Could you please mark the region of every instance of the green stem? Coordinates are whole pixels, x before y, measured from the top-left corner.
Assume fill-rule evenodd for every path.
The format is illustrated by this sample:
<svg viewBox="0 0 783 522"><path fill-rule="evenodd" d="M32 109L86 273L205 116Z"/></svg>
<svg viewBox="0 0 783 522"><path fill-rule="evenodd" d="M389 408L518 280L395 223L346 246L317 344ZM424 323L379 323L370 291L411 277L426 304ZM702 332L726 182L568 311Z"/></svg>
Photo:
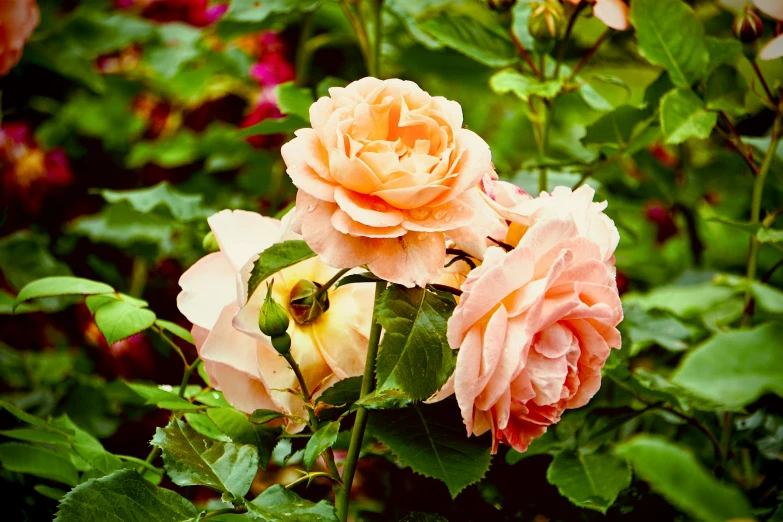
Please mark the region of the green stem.
<svg viewBox="0 0 783 522"><path fill-rule="evenodd" d="M128 292L130 296L140 298L144 291L147 282L149 269L147 261L137 256L134 260L132 267L131 278Z"/></svg>
<svg viewBox="0 0 783 522"><path fill-rule="evenodd" d="M303 394L306 404L310 399L310 394L304 377L297 363L289 351L289 352L283 355L285 359L294 372Z"/></svg>
<svg viewBox="0 0 783 522"><path fill-rule="evenodd" d="M238 506L234 508L227 508L221 509L206 513L205 515L200 518L200 520L205 520L217 516L225 514L242 514L247 512L247 508L244 506Z"/></svg>
<svg viewBox="0 0 783 522"><path fill-rule="evenodd" d="M184 398L184 395L186 390L187 384L192 374L196 369L200 361L198 356L185 370L183 376L180 387L178 395L180 398Z"/></svg>
<svg viewBox="0 0 783 522"><path fill-rule="evenodd" d="M375 34L372 40L372 47L368 54L370 59L368 64L368 68L370 75L380 79L381 75L380 62L382 42L382 12L383 0L371 0L371 20Z"/></svg>
<svg viewBox="0 0 783 522"><path fill-rule="evenodd" d="M181 358L186 368L189 364L184 354L176 343L169 338L163 331L159 326L153 326L153 330L157 332L172 348Z"/></svg>
<svg viewBox="0 0 783 522"><path fill-rule="evenodd" d="M320 287L316 292L313 297L313 301L317 301L321 296L352 268L346 268L339 271L329 280Z"/></svg>
<svg viewBox="0 0 783 522"><path fill-rule="evenodd" d="M582 2L577 5L569 20L564 37L558 51L558 55L557 55L553 78L558 78L560 69L568 42L574 26L579 15L582 10L587 7L587 2Z"/></svg>
<svg viewBox="0 0 783 522"><path fill-rule="evenodd" d="M300 87L307 84L307 79L310 60L310 50L308 43L312 35L313 29L313 25L314 11L303 15L301 26L301 31L297 46L295 61L295 81L297 86Z"/></svg>
<svg viewBox="0 0 783 522"><path fill-rule="evenodd" d="M143 465L140 465L137 471L141 474L147 467L152 466L152 462L161 454L161 449L154 445L152 449L145 460Z"/></svg>
<svg viewBox="0 0 783 522"><path fill-rule="evenodd" d="M142 460L136 457L119 454L115 454L115 456L124 461L137 464L159 476L163 474L163 471L157 468L150 463Z"/></svg>
<svg viewBox="0 0 783 522"><path fill-rule="evenodd" d="M339 495L336 495L335 501L338 517L341 522L347 522L351 487L354 478L369 413L367 409L360 407L357 412L347 455L345 461L342 479L343 487ZM372 391L374 384L375 365L382 328L377 321L377 306L381 296L386 287L386 281L376 283L375 296L372 319L372 324L369 337L363 378L360 393L360 398L364 397Z"/></svg>
<svg viewBox="0 0 783 522"><path fill-rule="evenodd" d="M567 81L567 83L574 79L577 75L580 70L584 67L593 55L603 43L607 37L610 33L610 29L607 29L596 41L590 49L584 54L582 58L575 67L572 71Z"/></svg>
<svg viewBox="0 0 783 522"><path fill-rule="evenodd" d="M361 53L369 71L369 64L370 60L369 56L370 52L369 47L369 43L365 29L352 9L346 0L340 0L340 6L343 12L353 29L357 39Z"/></svg>

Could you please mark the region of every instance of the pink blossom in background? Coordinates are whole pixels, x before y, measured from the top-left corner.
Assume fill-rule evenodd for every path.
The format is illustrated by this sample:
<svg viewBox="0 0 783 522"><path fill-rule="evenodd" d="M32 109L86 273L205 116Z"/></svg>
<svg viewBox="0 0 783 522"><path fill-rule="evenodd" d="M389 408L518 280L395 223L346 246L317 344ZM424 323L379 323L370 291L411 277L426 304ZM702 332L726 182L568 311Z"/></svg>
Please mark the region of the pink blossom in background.
<svg viewBox="0 0 783 522"><path fill-rule="evenodd" d="M38 24L40 19L40 12L35 0L2 0L0 4L0 76L7 74L12 67L18 63L22 55L23 48Z"/></svg>
<svg viewBox="0 0 783 522"><path fill-rule="evenodd" d="M629 9L628 5L622 0L566 0L575 6L581 2L586 2L593 5L593 14L600 20L609 27L614 29L623 31L629 28L629 24L628 17Z"/></svg>
<svg viewBox="0 0 783 522"><path fill-rule="evenodd" d="M756 7L767 15L780 22L783 23L783 1L779 0L752 0ZM765 60L772 60L783 57L783 34L778 34L769 42L763 48L759 55L760 59Z"/></svg>
<svg viewBox="0 0 783 522"><path fill-rule="evenodd" d="M0 179L2 180L3 194L2 200L7 204L13 202L19 204L27 213L35 214L40 211L45 197L54 190L71 184L74 179L67 156L64 150L57 148L45 152L35 141L29 124L23 123L5 123L0 126Z"/></svg>
<svg viewBox="0 0 783 522"><path fill-rule="evenodd" d="M174 22L183 22L198 27L205 27L214 23L228 10L228 4L223 2L212 3L208 0L114 0L115 7L121 9L138 9L143 17L163 23Z"/></svg>

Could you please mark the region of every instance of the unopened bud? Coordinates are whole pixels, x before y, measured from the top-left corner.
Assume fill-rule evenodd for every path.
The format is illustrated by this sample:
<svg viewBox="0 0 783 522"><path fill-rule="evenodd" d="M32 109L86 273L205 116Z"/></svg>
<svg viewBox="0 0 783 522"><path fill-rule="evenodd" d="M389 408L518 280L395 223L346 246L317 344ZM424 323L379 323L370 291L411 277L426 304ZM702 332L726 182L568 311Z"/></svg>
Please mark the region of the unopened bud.
<svg viewBox="0 0 783 522"><path fill-rule="evenodd" d="M202 242L202 246L205 252L210 253L216 252L220 250L220 248L214 234L211 230L207 235L205 235Z"/></svg>
<svg viewBox="0 0 783 522"><path fill-rule="evenodd" d="M763 22L759 16L748 6L735 19L732 27L734 35L743 42L748 43L756 41L763 35L764 31Z"/></svg>
<svg viewBox="0 0 783 522"><path fill-rule="evenodd" d="M290 352L291 344L291 339L289 334L285 333L281 335L271 337L272 344L275 350L282 355L285 355Z"/></svg>
<svg viewBox="0 0 783 522"><path fill-rule="evenodd" d="M258 322L261 332L273 338L285 334L289 325L289 317L284 307L275 301L272 297L272 283L268 287L265 299L260 311Z"/></svg>
<svg viewBox="0 0 783 522"><path fill-rule="evenodd" d="M318 294L321 285L307 280L301 280L292 288L289 299L289 308L294 319L299 324L306 324L314 321L330 308L327 293Z"/></svg>
<svg viewBox="0 0 783 522"><path fill-rule="evenodd" d="M528 31L534 38L545 42L559 39L561 35L565 22L565 16L563 7L558 0L545 0L531 3L532 11L528 23Z"/></svg>

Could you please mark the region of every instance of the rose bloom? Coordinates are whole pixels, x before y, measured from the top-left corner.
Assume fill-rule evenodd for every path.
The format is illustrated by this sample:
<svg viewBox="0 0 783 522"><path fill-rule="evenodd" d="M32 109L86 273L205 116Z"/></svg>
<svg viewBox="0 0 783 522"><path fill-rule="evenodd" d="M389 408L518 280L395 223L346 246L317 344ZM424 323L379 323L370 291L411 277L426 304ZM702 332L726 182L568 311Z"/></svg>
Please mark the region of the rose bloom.
<svg viewBox="0 0 783 522"><path fill-rule="evenodd" d="M437 279L446 258L445 235L471 226L477 205L482 204L478 189L473 190L483 175L492 169L489 147L478 135L462 127L462 111L458 103L425 92L413 82L396 79L384 80L368 77L347 85L329 89L330 96L320 98L310 108L311 128L297 130L295 139L282 146L282 155L293 183L299 188L294 228L328 265L336 267L354 267L365 264L380 278L410 287L424 285Z"/></svg>
<svg viewBox="0 0 783 522"><path fill-rule="evenodd" d="M566 0L572 4L577 5L581 2L586 2L593 5L593 14L610 28L623 31L629 28L628 14L629 9L627 4L621 0Z"/></svg>
<svg viewBox="0 0 783 522"><path fill-rule="evenodd" d="M30 37L40 20L40 13L35 0L3 0L0 4L0 76L7 74L11 68L19 62L24 45Z"/></svg>
<svg viewBox="0 0 783 522"><path fill-rule="evenodd" d="M779 0L752 0L757 8L769 16L783 23L783 3ZM772 60L783 57L783 34L780 34L765 45L758 57L763 60Z"/></svg>
<svg viewBox="0 0 783 522"><path fill-rule="evenodd" d="M226 400L239 410L250 413L258 409L270 409L302 417L306 416L302 399L290 391L299 387L296 377L286 361L272 346L270 338L260 332L258 318L267 290L267 283L274 279L273 296L281 305L287 306L292 286L303 279L323 284L338 272L314 257L277 273L269 281L261 283L249 299L247 283L258 254L276 242L298 237L288 230L287 220L283 222L251 212L223 210L207 220L221 250L197 261L180 279L181 292L177 300L179 309L193 324L192 334L198 351L213 386L224 393ZM291 319L288 330L292 342L291 353L300 367L310 391L321 390L346 377L362 375L368 339L373 296L371 285L347 285L328 292L330 308L314 321L301 326ZM287 429L297 432L302 426L289 419Z"/></svg>
<svg viewBox="0 0 783 522"><path fill-rule="evenodd" d="M612 221L602 213L605 204L592 203L594 191L586 185L575 191L563 187L534 199L506 183L495 182L487 196L502 216L510 222L506 242L515 248L508 252L499 247L488 247L481 265L471 271L463 285L459 303L448 323L448 340L451 347L460 350L453 378L432 400L438 400L455 393L468 433L479 435L491 429L493 437L493 453L501 441L522 452L552 424L558 422L564 410L584 406L600 388L601 370L612 348L620 348L621 340L616 327L622 319L622 309L616 285L613 253L620 238Z"/></svg>

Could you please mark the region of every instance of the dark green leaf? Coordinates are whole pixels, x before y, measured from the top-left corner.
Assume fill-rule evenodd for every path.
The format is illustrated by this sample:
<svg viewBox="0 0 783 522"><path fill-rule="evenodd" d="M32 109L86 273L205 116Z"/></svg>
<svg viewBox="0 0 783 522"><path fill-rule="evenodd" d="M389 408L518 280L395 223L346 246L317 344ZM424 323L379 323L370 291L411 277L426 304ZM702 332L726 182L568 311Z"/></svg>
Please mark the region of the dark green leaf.
<svg viewBox="0 0 783 522"><path fill-rule="evenodd" d="M363 272L365 273L350 274L342 278L336 283L333 288L336 289L342 286L349 284L372 282L378 282L382 280L373 274L369 272Z"/></svg>
<svg viewBox="0 0 783 522"><path fill-rule="evenodd" d="M195 520L199 513L198 509L189 501L172 491L154 486L133 470L120 470L106 477L91 480L78 486L67 494L60 504L55 522L106 522L112 520L127 522L189 522Z"/></svg>
<svg viewBox="0 0 783 522"><path fill-rule="evenodd" d="M280 428L271 428L267 426L254 425L250 422L245 414L232 408L211 408L206 411L209 417L218 427L224 433L237 443L254 445L258 448L259 463L265 471L280 432Z"/></svg>
<svg viewBox="0 0 783 522"><path fill-rule="evenodd" d="M277 103L280 110L283 114L296 116L305 121L309 121L309 110L314 101L311 89L297 87L294 82L288 82L283 84L278 85L275 89Z"/></svg>
<svg viewBox="0 0 783 522"><path fill-rule="evenodd" d="M277 272L283 269L310 258L316 255L303 240L288 240L273 245L263 251L253 267L250 278L248 282L248 296L252 295L257 287L265 280Z"/></svg>
<svg viewBox="0 0 783 522"><path fill-rule="evenodd" d="M638 306L630 305L625 308L623 325L631 342L630 351L632 356L652 345L658 345L673 351L682 351L688 347L687 341L692 337L693 333L687 326L675 318L661 312L641 310Z"/></svg>
<svg viewBox="0 0 783 522"><path fill-rule="evenodd" d="M255 446L215 441L204 437L180 420L175 419L166 427L157 429L152 444L162 449L164 464L168 474L174 483L181 486L196 485L204 485L220 491L227 492L237 498L244 496L249 489L258 467L258 452Z"/></svg>
<svg viewBox="0 0 783 522"><path fill-rule="evenodd" d="M110 293L108 294L102 294L87 296L85 300L85 303L91 314L95 314L98 309L103 306L118 301L123 301L138 308L148 307L148 303L143 300L134 298L125 294L117 293Z"/></svg>
<svg viewBox="0 0 783 522"><path fill-rule="evenodd" d="M128 382L126 385L146 400L146 404L155 405L162 409L179 410L189 410L202 408L202 406L197 405L179 397L173 390L172 386L165 386L169 390L156 386Z"/></svg>
<svg viewBox="0 0 783 522"><path fill-rule="evenodd" d="M337 406L354 403L359 398L362 380L361 376L352 377L339 381L325 390L316 400L316 404L321 403Z"/></svg>
<svg viewBox="0 0 783 522"><path fill-rule="evenodd" d="M717 481L689 452L676 445L656 436L640 435L618 446L616 453L630 462L636 474L651 485L652 489L660 494L675 506L696 519L708 522L724 522L730 519L749 519L751 511L747 500L737 488Z"/></svg>
<svg viewBox="0 0 783 522"><path fill-rule="evenodd" d="M34 475L42 478L54 480L72 486L78 485L78 472L67 456L42 447L13 442L0 444L0 461L6 470Z"/></svg>
<svg viewBox="0 0 783 522"><path fill-rule="evenodd" d="M116 301L100 307L95 314L95 323L110 345L120 340L124 339L142 331L152 326L156 320L156 316L151 310L138 308L124 301Z"/></svg>
<svg viewBox="0 0 783 522"><path fill-rule="evenodd" d="M703 139L708 138L717 121L717 113L708 111L703 101L690 88L677 88L666 94L661 101L661 111L660 116L662 130L668 144L679 144L691 138Z"/></svg>
<svg viewBox="0 0 783 522"><path fill-rule="evenodd" d="M37 429L24 428L0 431L0 435L11 438L28 442L34 442L46 444L61 445L70 445L70 439L65 435L55 431L49 431Z"/></svg>
<svg viewBox="0 0 783 522"><path fill-rule="evenodd" d="M48 498L55 500L61 500L65 496L67 492L63 490L42 484L38 484L33 487L35 491Z"/></svg>
<svg viewBox="0 0 783 522"><path fill-rule="evenodd" d="M405 392L390 388L389 389L377 390L356 401L352 409L359 407L363 407L367 409L397 409L406 407L412 403L413 399Z"/></svg>
<svg viewBox="0 0 783 522"><path fill-rule="evenodd" d="M619 149L624 149L632 137L634 129L641 121L645 119L645 111L628 105L624 105L604 115L596 121L587 127L586 133L583 142L589 144L617 145Z"/></svg>
<svg viewBox="0 0 783 522"><path fill-rule="evenodd" d="M703 26L690 7L680 0L635 0L631 3L630 20L636 29L639 53L652 63L663 67L667 70L672 81L677 87L688 88L706 75L709 59L709 54Z"/></svg>
<svg viewBox="0 0 783 522"><path fill-rule="evenodd" d="M336 442L340 427L340 421L333 421L321 425L315 433L311 437L306 446L303 459L307 471L311 470L314 464L323 452L332 446Z"/></svg>
<svg viewBox="0 0 783 522"><path fill-rule="evenodd" d="M382 295L377 307L378 322L384 327L385 333L381 343L377 363L377 390L396 389L406 392L411 398L419 400L426 399L441 388L453 371L456 361L456 352L450 348L446 339L446 323L455 306L453 297L434 293L421 288L409 289L393 284Z"/></svg>
<svg viewBox="0 0 783 522"><path fill-rule="evenodd" d="M226 442L232 442L231 438L224 434L210 418L206 413L185 413L184 417L188 424L197 432L211 439Z"/></svg>
<svg viewBox="0 0 783 522"><path fill-rule="evenodd" d="M735 68L727 65L721 65L712 72L707 80L705 97L707 109L715 111L723 111L729 114L736 115L742 115L745 111L745 96L748 91L748 84Z"/></svg>
<svg viewBox="0 0 783 522"><path fill-rule="evenodd" d="M251 415L249 419L251 423L258 424L264 424L276 419L287 416L285 414L275 410L261 409L254 411Z"/></svg>
<svg viewBox="0 0 783 522"><path fill-rule="evenodd" d="M477 61L491 67L500 67L507 66L517 61L516 52L512 43L507 35L498 27L485 25L482 21L457 12L444 10L418 21L418 25L424 32L442 44L456 50Z"/></svg>
<svg viewBox="0 0 783 522"><path fill-rule="evenodd" d="M24 286L20 291L16 299L15 306L32 299L66 295L84 295L110 293L114 291L112 287L103 283L81 278L71 277L59 277L55 276L36 280Z"/></svg>
<svg viewBox="0 0 783 522"><path fill-rule="evenodd" d="M708 71L712 71L720 65L735 65L737 61L742 54L742 43L734 38L718 38L707 35L706 40L707 47L709 51L709 60Z"/></svg>
<svg viewBox="0 0 783 522"><path fill-rule="evenodd" d="M157 319L154 324L162 329L169 332L183 340L191 344L195 344L194 343L191 333L187 330L179 325L175 323L161 319Z"/></svg>
<svg viewBox="0 0 783 522"><path fill-rule="evenodd" d="M56 419L52 420L51 424L58 427L69 431L68 435L73 449L77 454L97 470L106 475L110 474L123 467L122 461L117 457L104 449L100 442L94 437L74 424L66 414Z"/></svg>
<svg viewBox="0 0 783 522"><path fill-rule="evenodd" d="M611 454L598 453L588 454L571 451L564 451L556 456L547 471L547 480L558 488L561 494L565 496L573 503L578 506L597 510L603 513L613 504L619 492L629 486L631 481L631 471L627 464L621 459Z"/></svg>
<svg viewBox="0 0 783 522"><path fill-rule="evenodd" d="M251 502L244 502L248 509L248 514L254 519L269 522L337 522L336 514L333 506L324 500L316 504L302 498L280 485L275 485L267 489Z"/></svg>
<svg viewBox="0 0 783 522"><path fill-rule="evenodd" d="M369 430L371 434L385 444L400 461L420 474L440 480L446 484L452 496L456 497L465 487L482 479L490 464L490 441L486 438L467 438L459 411L453 401L445 401L434 405L414 405L403 410L375 411L369 415Z"/></svg>
<svg viewBox="0 0 783 522"><path fill-rule="evenodd" d="M267 119L257 124L239 130L235 135L239 138L245 138L259 135L282 134L290 133L309 125L307 121L295 116L289 116L278 119Z"/></svg>
<svg viewBox="0 0 783 522"><path fill-rule="evenodd" d="M783 337L783 323L770 323L748 330L740 330L718 333L688 354L671 379L673 383L683 387L698 396L737 408L748 405L769 391L783 397L783 346L780 341Z"/></svg>
<svg viewBox="0 0 783 522"><path fill-rule="evenodd" d="M127 202L137 211L143 213L149 213L158 208L165 208L176 221L186 222L206 218L212 214L213 210L203 206L203 194L185 194L171 186L168 182L164 181L152 187L140 189L122 191L104 190L100 193L107 202L116 203L123 201Z"/></svg>

